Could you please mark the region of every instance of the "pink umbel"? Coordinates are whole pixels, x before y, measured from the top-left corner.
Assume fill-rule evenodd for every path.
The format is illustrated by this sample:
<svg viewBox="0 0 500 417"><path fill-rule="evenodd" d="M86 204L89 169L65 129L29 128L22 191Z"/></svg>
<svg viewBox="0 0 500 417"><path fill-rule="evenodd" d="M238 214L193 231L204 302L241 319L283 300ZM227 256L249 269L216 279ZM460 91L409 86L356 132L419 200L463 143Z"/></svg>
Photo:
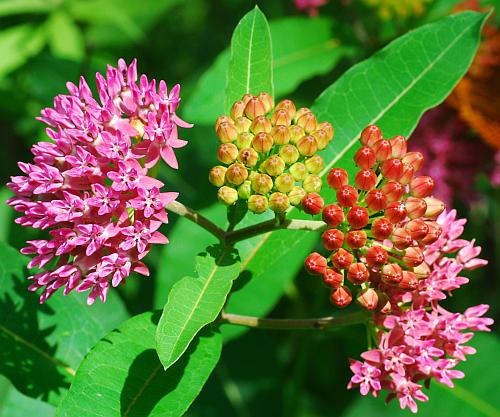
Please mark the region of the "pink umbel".
<svg viewBox="0 0 500 417"><path fill-rule="evenodd" d="M31 292L43 288L40 299L42 303L62 286L65 295L72 291L90 291L86 302L92 304L98 296L104 303L110 285L114 287L124 282L132 271L148 276L148 269L141 260L150 250L152 244L169 242L158 230L161 225L168 222L165 206L176 199L177 192L159 192L164 184L151 176L150 171L161 158L172 168L177 169L178 165L174 150L186 146L187 142L178 138L178 127L192 127L175 114L180 102L180 85L175 85L169 92L164 81L149 80L145 74L138 77L136 59L129 66L120 58L117 68L108 65L106 76L97 73L96 78L99 101L95 99L85 79L81 76L79 84L67 83L70 95L57 95L53 107L42 110L39 120L50 126L45 130L52 142L40 142L32 147L33 163L19 162L19 166L25 175L12 177L8 187L17 194L7 203L23 215L15 221L21 225L49 231L50 238L28 241L28 246L20 251L24 254L34 255L28 268L36 267L43 270L29 278Z"/></svg>

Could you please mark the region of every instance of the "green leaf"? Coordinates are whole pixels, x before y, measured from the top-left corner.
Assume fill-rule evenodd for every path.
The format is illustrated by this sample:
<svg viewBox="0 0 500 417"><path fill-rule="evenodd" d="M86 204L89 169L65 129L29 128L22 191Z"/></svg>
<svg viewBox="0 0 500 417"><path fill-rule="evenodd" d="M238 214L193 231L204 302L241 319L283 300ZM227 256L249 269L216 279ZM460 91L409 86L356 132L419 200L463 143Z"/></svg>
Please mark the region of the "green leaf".
<svg viewBox="0 0 500 417"><path fill-rule="evenodd" d="M239 256L236 250L218 245L209 247L206 252L197 257L196 261L198 277L185 277L174 285L170 293L157 329L156 337L158 354L162 363L166 369L177 361L188 347L190 343L202 327L215 320L223 307L234 280L238 275L240 268Z"/></svg>
<svg viewBox="0 0 500 417"><path fill-rule="evenodd" d="M79 61L84 57L85 51L83 36L80 29L75 23L70 15L61 11L57 11L52 13L47 22L48 33L49 37L49 43L52 53L57 57Z"/></svg>
<svg viewBox="0 0 500 417"><path fill-rule="evenodd" d="M225 106L228 111L233 102L241 98L243 95L248 93L256 95L264 91L274 95L274 91L272 70L273 66L272 61L272 49L270 32L266 17L256 5L253 10L247 13L241 20L236 27L231 40L231 53L227 77L227 81L225 97L226 101Z"/></svg>
<svg viewBox="0 0 500 417"><path fill-rule="evenodd" d="M93 416L98 417L181 417L200 391L219 359L222 345L220 334L208 327L203 330L193 342L186 353L175 365L164 371L155 351L155 332L158 314L144 313L129 320L98 343L87 356L78 370L71 388L59 407L57 417Z"/></svg>
<svg viewBox="0 0 500 417"><path fill-rule="evenodd" d="M64 298L60 293L54 295L43 305L39 304L38 295L31 293L27 290L28 283L25 279L25 266L28 260L14 249L0 242L0 347L0 373L6 375L17 389L26 395L56 404L67 388L79 364L84 356L99 339L128 317L123 306L116 296L112 295L105 304L97 304L90 307L86 305L84 294L70 294Z"/></svg>
<svg viewBox="0 0 500 417"><path fill-rule="evenodd" d="M425 403L417 402L419 408L418 417L434 417L438 415L445 417L500 417L500 398L497 394L498 390L498 372L496 367L491 365L496 363L500 346L500 340L495 335L478 334L468 344L477 348L477 354L468 357L467 361L456 367L465 373L465 378L461 380L455 380L455 388L450 388L438 383L432 383L430 389L425 391L429 397L429 401ZM389 405L385 405L382 398L375 399L370 396L358 398L341 417L355 417L367 415L371 417L384 417L390 415L391 417L408 416L408 410L401 410L397 400L393 400Z"/></svg>
<svg viewBox="0 0 500 417"><path fill-rule="evenodd" d="M7 16L19 14L23 14L46 13L53 9L56 3L51 1L43 0L2 0L0 3L0 16Z"/></svg>
<svg viewBox="0 0 500 417"><path fill-rule="evenodd" d="M14 386L4 377L0 376L0 417L24 417L32 415L38 417L53 417L55 414L55 408L48 404L38 400L33 399L22 394L14 388Z"/></svg>

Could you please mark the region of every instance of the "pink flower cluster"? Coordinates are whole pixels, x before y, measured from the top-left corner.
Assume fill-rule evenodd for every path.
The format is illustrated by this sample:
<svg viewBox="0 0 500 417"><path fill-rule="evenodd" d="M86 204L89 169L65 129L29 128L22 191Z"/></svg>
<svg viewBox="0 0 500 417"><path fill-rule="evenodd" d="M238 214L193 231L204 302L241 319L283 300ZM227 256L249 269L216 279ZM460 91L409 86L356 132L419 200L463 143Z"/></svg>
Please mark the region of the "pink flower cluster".
<svg viewBox="0 0 500 417"><path fill-rule="evenodd" d="M99 102L94 98L86 80L82 76L78 86L68 82L69 95L59 95L54 100L54 107L42 110L40 120L49 125L45 132L54 142L40 142L32 147L35 162L18 164L25 175L12 177L8 186L17 194L7 202L23 215L15 221L24 226L47 230L51 238L28 241L28 246L20 251L24 254L34 255L28 268L38 267L41 272L29 277L33 282L28 289L32 291L44 288L39 301L43 302L59 288L64 287L64 296L71 291L90 291L87 301L91 305L98 296L104 303L110 284L115 288L133 271L145 275L150 274L141 260L150 250L151 244L169 242L158 230L161 225L169 221L164 207L177 198L178 193L161 193L162 182L148 175L150 170L162 157L171 168L179 167L173 149L185 146L188 142L178 139L177 127L192 127L176 115L180 89L178 84L168 93L165 81L149 81L146 75L141 75L138 82L136 59L129 66L120 58L117 68L108 66L105 77L97 73L96 78Z"/></svg>
<svg viewBox="0 0 500 417"><path fill-rule="evenodd" d="M319 13L319 7L323 6L328 3L328 0L294 0L295 6L299 11L304 11L310 15L311 16L317 16Z"/></svg>
<svg viewBox="0 0 500 417"><path fill-rule="evenodd" d="M381 390L389 391L388 400L397 398L402 409L407 407L413 412L417 411L416 400L427 401L428 397L422 391L423 385L433 379L440 383L453 387L453 379L464 377L463 372L454 369L459 362L466 360L466 355L475 354L475 348L465 345L473 336L473 331L488 331L493 320L484 316L490 306L480 305L469 308L462 314L449 312L438 304L450 292L467 283L468 279L458 275L465 270L471 270L485 265L487 261L477 258L482 248L474 246L474 242L460 239L466 219L456 219L456 210L441 213L437 221L443 230L439 239L425 250L425 259L430 272L427 278L420 280L419 288L412 292L392 292L391 297L391 305L400 305L388 315L379 315L375 317L375 324L379 330L378 335L378 348L367 351L361 355L363 362L356 360L351 361L351 369L354 374L349 383L348 388L359 387L361 394L366 395L370 392L377 397Z"/></svg>

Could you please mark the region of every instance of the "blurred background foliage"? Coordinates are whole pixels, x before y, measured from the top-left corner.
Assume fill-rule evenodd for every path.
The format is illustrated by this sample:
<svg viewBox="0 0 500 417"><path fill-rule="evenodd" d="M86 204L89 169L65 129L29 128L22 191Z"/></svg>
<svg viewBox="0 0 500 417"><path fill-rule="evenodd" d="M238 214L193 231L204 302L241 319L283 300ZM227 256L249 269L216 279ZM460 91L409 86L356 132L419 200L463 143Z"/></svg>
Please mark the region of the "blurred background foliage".
<svg viewBox="0 0 500 417"><path fill-rule="evenodd" d="M92 86L95 71L104 71L107 63L115 64L118 58L138 58L139 71L155 78L182 84L180 115L197 126L184 134L191 145L179 151L181 172L160 171L159 176L171 189L181 192L180 200L187 205L214 213L215 193L205 176L214 162L217 144L211 124L223 94L225 81L218 70L227 63L230 35L244 12L254 6L252 0L0 0L0 135L3 146L0 155L0 175L3 184L18 172L16 161L30 159L29 148L33 143L46 137L41 124L34 119L43 107L51 106L54 95L65 92L65 81L77 82L79 75L85 75ZM356 326L333 332L277 332L253 330L225 346L222 361L187 415L194 416L284 416L288 417L390 415L401 415L397 407L384 408L381 401L373 402L345 389L349 374L347 358L356 356L366 348L364 330ZM459 2L455 0L396 1L384 0L333 0L319 9L320 16L311 17L297 10L292 0L263 0L257 2L270 21L274 52L278 99L286 95L301 105L308 105L344 71L405 32L450 13ZM472 284L457 292L448 305L459 312L471 304L492 303L491 315L498 317L499 246L499 172L495 170L495 143L485 143L467 124L460 135L455 133L445 140L464 140L474 149L484 148L484 156L471 162L470 158L456 158L443 164L456 175L467 176L471 187L465 190L455 183L451 185L450 200L461 216L469 218L465 234L467 239L476 238L490 265L470 274ZM422 407L422 415L436 415L438 409L441 416L499 416L498 412L481 403L481 396L493 394L491 386L498 387L498 373L493 365L497 363L498 341L492 336L477 336L474 345L485 350L467 362L468 374L464 384L473 388L469 397L438 388L433 389L431 404ZM152 278L132 277L127 286L118 288L130 315L163 306L170 284L193 269L188 259L180 258L182 265L175 266L170 249L154 248L147 260L152 270ZM332 313L322 289L301 272L288 288L271 315L277 317L309 317ZM22 396L3 377L0 381L0 417L24 416L37 409L37 416L51 416L55 412L50 406ZM13 224L14 212L5 205L0 205L0 239L19 249L27 239L37 237L36 232ZM198 230L175 232L176 219L172 218L167 234L181 236L175 244L185 246L188 253L204 249L204 239ZM430 146L431 136L415 142L414 148ZM425 118L415 135L425 137ZM2 202L11 195L5 187L0 192ZM489 104L499 116L498 100ZM454 123L458 123L459 110L445 110L453 112ZM499 1L486 1L481 6L492 6ZM498 22L495 16L489 22L494 27Z"/></svg>

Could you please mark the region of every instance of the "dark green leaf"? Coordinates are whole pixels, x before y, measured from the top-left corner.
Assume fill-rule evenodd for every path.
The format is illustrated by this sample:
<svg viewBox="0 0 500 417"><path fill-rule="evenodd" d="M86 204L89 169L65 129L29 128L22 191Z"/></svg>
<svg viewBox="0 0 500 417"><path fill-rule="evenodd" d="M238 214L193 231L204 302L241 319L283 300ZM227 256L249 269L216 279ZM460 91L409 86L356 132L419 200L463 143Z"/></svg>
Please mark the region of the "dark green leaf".
<svg viewBox="0 0 500 417"><path fill-rule="evenodd" d="M52 406L39 400L36 400L26 396L17 391L11 383L7 379L0 375L0 417L24 417L28 416L45 417L53 417L55 414L55 408Z"/></svg>

